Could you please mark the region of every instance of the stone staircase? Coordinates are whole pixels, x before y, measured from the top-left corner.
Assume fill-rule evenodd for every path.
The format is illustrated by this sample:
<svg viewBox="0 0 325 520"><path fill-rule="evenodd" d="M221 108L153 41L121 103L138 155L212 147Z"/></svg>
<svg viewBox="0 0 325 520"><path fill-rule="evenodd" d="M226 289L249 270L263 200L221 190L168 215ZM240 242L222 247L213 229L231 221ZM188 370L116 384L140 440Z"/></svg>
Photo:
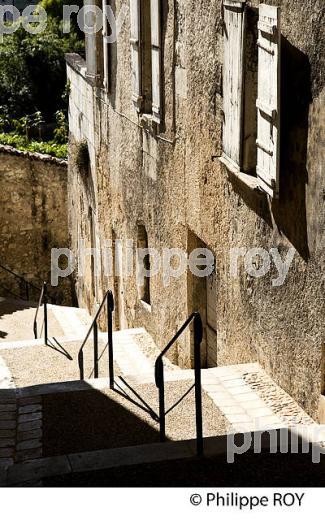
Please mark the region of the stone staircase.
<svg viewBox="0 0 325 520"><path fill-rule="evenodd" d="M194 391L187 392L194 384L194 371L182 370L165 359L166 407L171 409L166 422L168 443L158 444L158 394L154 379L154 361L160 352L145 328L129 329L113 333L114 349L115 388L111 391L107 374L107 335L99 332L99 379L93 377L92 341L85 345L85 380L80 382L77 358L79 349L92 319L81 309L51 305L50 341L47 346L40 340L16 338L12 332L0 340L0 484L5 485L38 485L53 477L65 475L74 480L72 476L83 472L110 471L129 466L195 458L195 420ZM206 456L214 457L226 453L227 437L230 433L255 432L265 429L286 429L297 424L312 430L316 425L309 416L254 363L202 370L203 420ZM30 316L21 306L10 314L19 313L19 320L10 321L3 311L9 302L0 302L0 329L5 332L10 324L19 322L22 326ZM186 394L176 409L171 407Z"/></svg>

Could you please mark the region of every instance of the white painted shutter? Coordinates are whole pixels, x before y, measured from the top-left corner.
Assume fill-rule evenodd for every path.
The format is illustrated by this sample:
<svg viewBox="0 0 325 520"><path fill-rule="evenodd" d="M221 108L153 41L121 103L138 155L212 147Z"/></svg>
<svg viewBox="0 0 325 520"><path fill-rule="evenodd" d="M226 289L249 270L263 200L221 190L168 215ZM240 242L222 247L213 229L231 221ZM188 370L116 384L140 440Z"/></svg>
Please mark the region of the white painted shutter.
<svg viewBox="0 0 325 520"><path fill-rule="evenodd" d="M109 91L109 45L107 41L108 31L108 20L106 14L106 10L108 3L109 0L103 0L103 31L102 29L103 35L103 50L104 72L104 88Z"/></svg>
<svg viewBox="0 0 325 520"><path fill-rule="evenodd" d="M139 112L141 105L142 100L141 85L141 74L140 41L140 0L130 0L130 14L131 36L130 42L131 44L131 56L132 78L132 101Z"/></svg>
<svg viewBox="0 0 325 520"><path fill-rule="evenodd" d="M256 103L257 107L257 174L261 188L272 197L277 197L279 189L280 147L280 63L281 41L280 18L280 11L278 7L261 4L259 8L258 37L258 98Z"/></svg>
<svg viewBox="0 0 325 520"><path fill-rule="evenodd" d="M152 111L153 119L159 124L161 120L161 42L160 19L160 0L151 0L151 41L152 63Z"/></svg>
<svg viewBox="0 0 325 520"><path fill-rule="evenodd" d="M245 15L245 8L246 0L224 0L223 4L224 8L224 56L223 79L224 120L223 133L223 152L227 159L239 170L241 166L242 135L243 119L243 71L244 55Z"/></svg>

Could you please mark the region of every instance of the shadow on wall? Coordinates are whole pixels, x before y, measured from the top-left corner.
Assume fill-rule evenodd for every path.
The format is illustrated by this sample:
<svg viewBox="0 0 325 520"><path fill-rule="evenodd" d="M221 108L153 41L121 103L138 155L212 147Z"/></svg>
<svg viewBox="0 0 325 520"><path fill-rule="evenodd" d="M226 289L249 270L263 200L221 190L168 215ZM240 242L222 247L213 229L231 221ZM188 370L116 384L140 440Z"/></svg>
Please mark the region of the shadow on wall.
<svg viewBox="0 0 325 520"><path fill-rule="evenodd" d="M274 200L272 206L273 215L277 226L280 233L286 236L304 260L308 260L310 256L308 244L308 238L306 208L306 186L308 182L307 159L309 107L312 100L311 89L311 69L308 57L289 42L286 38L282 37L281 94L281 156L280 179L280 195L279 200Z"/></svg>

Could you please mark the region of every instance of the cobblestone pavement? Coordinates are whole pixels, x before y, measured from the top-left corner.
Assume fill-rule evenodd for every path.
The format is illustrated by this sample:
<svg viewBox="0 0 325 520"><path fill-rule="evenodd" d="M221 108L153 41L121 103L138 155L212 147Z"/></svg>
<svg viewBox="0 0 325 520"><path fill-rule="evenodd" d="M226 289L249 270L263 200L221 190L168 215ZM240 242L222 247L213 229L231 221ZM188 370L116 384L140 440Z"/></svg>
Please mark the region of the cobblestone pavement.
<svg viewBox="0 0 325 520"><path fill-rule="evenodd" d="M274 382L265 372L260 369L259 371L243 374L243 377L245 381L261 399L265 402L267 406L289 426L304 425L311 425L316 424L314 420L283 390L277 385Z"/></svg>
<svg viewBox="0 0 325 520"><path fill-rule="evenodd" d="M6 469L15 463L31 461L42 457L42 414L41 397L17 398L17 391L15 387L10 373L2 358L0 356L0 485L2 482L2 477Z"/></svg>

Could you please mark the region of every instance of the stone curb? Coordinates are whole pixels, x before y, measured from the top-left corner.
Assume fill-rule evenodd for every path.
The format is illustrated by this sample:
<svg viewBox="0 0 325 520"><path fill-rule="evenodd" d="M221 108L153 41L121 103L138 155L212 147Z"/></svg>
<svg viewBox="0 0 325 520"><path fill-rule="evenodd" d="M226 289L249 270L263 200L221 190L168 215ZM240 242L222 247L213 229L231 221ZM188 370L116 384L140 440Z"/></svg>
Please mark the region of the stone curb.
<svg viewBox="0 0 325 520"><path fill-rule="evenodd" d="M196 457L196 441L192 439L185 441L171 442L163 444L159 443L129 447L78 453L52 457L16 464L8 468L6 481L2 478L1 483L6 482L7 486L17 485L53 476L107 469L160 462L168 460L174 460L187 459ZM211 457L227 453L229 436L224 435L204 439L204 457ZM251 448L257 435L262 449L270 449L270 432L252 432ZM282 436L290 434L290 430L285 428L272 430L277 433L280 450ZM239 446L243 441L242 434L235 434L232 441ZM290 441L284 444L286 448L290 448Z"/></svg>

